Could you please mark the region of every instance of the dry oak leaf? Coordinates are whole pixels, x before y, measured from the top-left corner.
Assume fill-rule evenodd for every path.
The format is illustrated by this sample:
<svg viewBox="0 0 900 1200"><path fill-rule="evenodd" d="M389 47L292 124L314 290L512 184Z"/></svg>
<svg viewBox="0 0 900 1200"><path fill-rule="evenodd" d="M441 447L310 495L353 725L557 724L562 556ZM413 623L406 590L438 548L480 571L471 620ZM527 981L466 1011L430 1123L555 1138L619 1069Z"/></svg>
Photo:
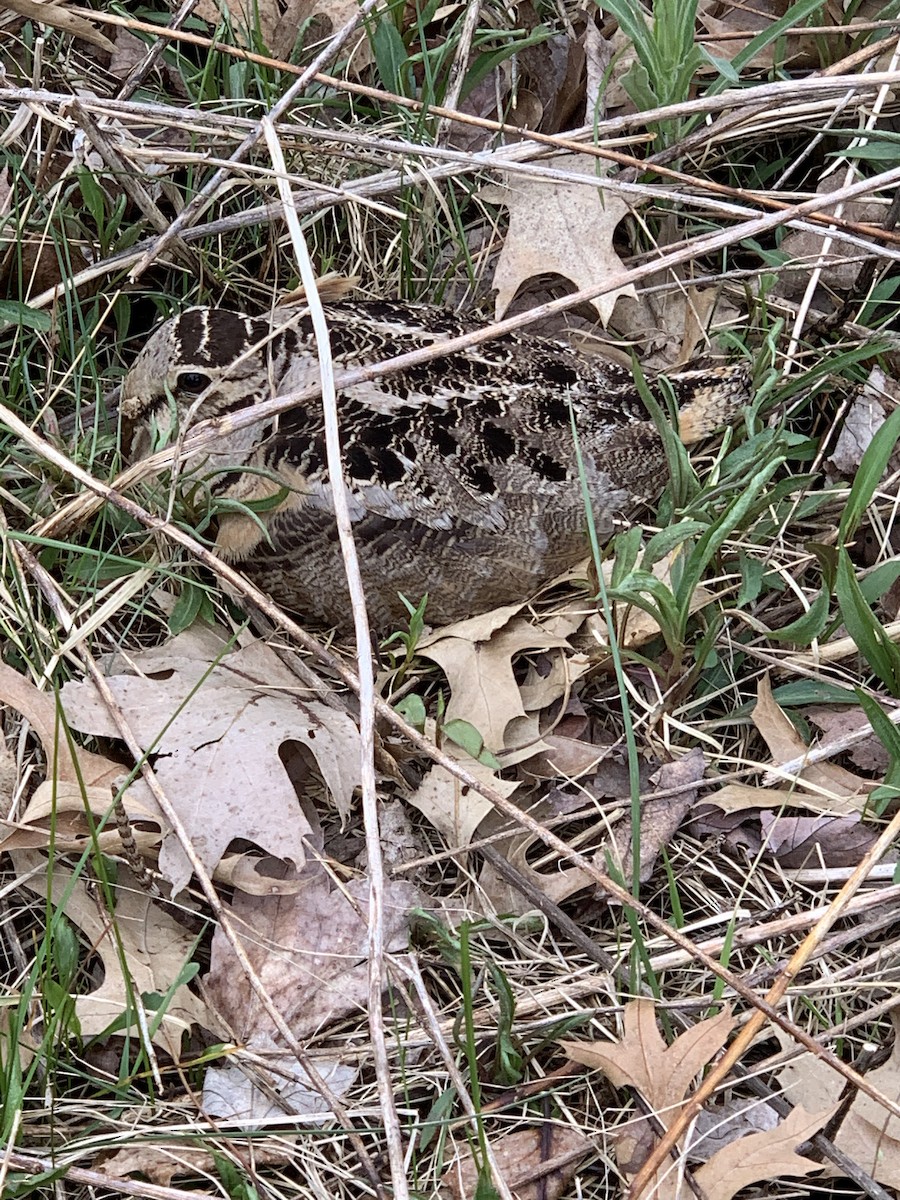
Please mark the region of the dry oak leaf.
<svg viewBox="0 0 900 1200"><path fill-rule="evenodd" d="M491 1141L491 1149L497 1169L516 1200L555 1200L565 1193L575 1173L578 1161L595 1150L592 1142L578 1130L546 1122L542 1127L530 1128L501 1136ZM480 1164L476 1161L470 1148L466 1146L446 1168L441 1182L454 1200L466 1200L479 1194Z"/></svg>
<svg viewBox="0 0 900 1200"><path fill-rule="evenodd" d="M785 870L822 867L827 868L855 867L877 840L877 831L863 824L860 814L805 816L786 815L766 810L760 814L760 822L766 849Z"/></svg>
<svg viewBox="0 0 900 1200"><path fill-rule="evenodd" d="M528 861L528 853L538 841L536 835L526 833L495 844L504 857L520 876L546 895L553 903L560 904L576 893L596 885L595 875L577 866L563 867L556 864L545 870L538 870ZM534 903L500 874L490 861L485 861L478 879L479 890L493 907L495 912L523 915L534 910Z"/></svg>
<svg viewBox="0 0 900 1200"><path fill-rule="evenodd" d="M602 187L602 179L597 177L595 160L574 153L550 158L547 165L596 180L597 186L525 178L509 174L503 186L492 184L480 190L480 199L508 207L509 225L492 282L497 292L495 316L500 320L521 285L532 277L555 273L572 281L578 289L597 288L624 272L624 265L612 242L616 228L629 211L629 206L616 195ZM632 284L603 294L592 301L604 325L608 322L618 297L637 295Z"/></svg>
<svg viewBox="0 0 900 1200"><path fill-rule="evenodd" d="M623 1036L619 1042L583 1042L563 1040L559 1043L569 1058L584 1065L601 1070L615 1087L631 1086L637 1089L659 1114L681 1103L696 1076L725 1044L735 1022L727 1006L715 1017L699 1022L677 1038L667 1047L657 1028L655 1005L649 1000L637 1000L626 1004L623 1014Z"/></svg>
<svg viewBox="0 0 900 1200"><path fill-rule="evenodd" d="M846 815L861 811L865 808L869 792L875 787L875 781L862 778L832 763L827 761L807 766L800 772L797 787L786 785L782 788L768 788L737 784L729 784L707 798L709 802L729 812L752 807L777 808L782 805L795 808L800 807L823 814ZM809 749L794 725L775 700L768 677L763 675L759 681L757 703L752 714L752 721L763 737L776 766L803 756Z"/></svg>
<svg viewBox="0 0 900 1200"><path fill-rule="evenodd" d="M614 1044L563 1041L559 1043L572 1060L601 1070L615 1087L631 1086L642 1094L663 1126L681 1106L695 1077L723 1047L735 1023L727 1007L717 1016L698 1023L666 1046L657 1028L654 1003L639 999L624 1006L622 1039ZM778 1178L785 1175L802 1175L821 1169L820 1164L794 1154L794 1147L805 1141L828 1120L831 1110L811 1116L798 1106L776 1129L739 1138L715 1154L692 1175L705 1194L718 1200L729 1200L738 1190L758 1180ZM644 1117L624 1127L617 1144L617 1159L625 1175L635 1175L652 1150L657 1136ZM693 1194L680 1177L680 1171L671 1162L664 1164L638 1200L685 1200Z"/></svg>
<svg viewBox="0 0 900 1200"><path fill-rule="evenodd" d="M80 853L94 844L105 853L116 854L121 852L122 840L116 825L110 819L114 789L110 787L83 787L71 782L58 783L46 781L39 785L13 830L0 840L0 851L48 849L52 842L56 853ZM157 848L168 826L155 804L152 810L139 802L132 791L127 791L121 799L138 851L144 856ZM121 764L114 764L117 776L121 775ZM105 823L98 833L99 822Z"/></svg>
<svg viewBox="0 0 900 1200"><path fill-rule="evenodd" d="M81 878L74 880L73 873L55 864L50 877L45 859L33 852L17 851L12 858L23 887L57 905L63 904L66 917L81 929L92 948L103 960L104 982L92 992L75 996L75 1010L84 1038L100 1035L122 1014L131 1015L130 1029L133 1035L139 1030L133 1004L149 993L164 997L192 959L197 938L143 891L128 867L119 864L115 894L115 911L107 914ZM161 1015L149 1007L144 1010L147 1027L158 1023L151 1039L178 1061L183 1035L196 1024L221 1037L223 1030L204 1003L183 984L178 985ZM123 975L123 964L127 964L129 980Z"/></svg>
<svg viewBox="0 0 900 1200"><path fill-rule="evenodd" d="M512 605L442 628L420 642L416 652L438 663L446 675L451 694L446 713L446 720L462 719L474 726L488 749L496 753L504 750L506 731L511 722L526 715L513 667L514 656L530 650L558 649L561 654L572 650L566 638L551 633L523 618L512 619L523 605ZM535 745L534 753L543 747Z"/></svg>
<svg viewBox="0 0 900 1200"><path fill-rule="evenodd" d="M468 846L482 820L495 809L493 804L442 767L434 765L406 802L420 811L443 838L448 848L464 848ZM520 786L517 782L501 779L489 767L461 753L457 754L451 745L444 745L443 752L460 763L478 779L508 798Z"/></svg>
<svg viewBox="0 0 900 1200"><path fill-rule="evenodd" d="M242 1062L243 1051L236 1052L221 1065L210 1067L204 1079L201 1107L206 1116L230 1122L269 1121L289 1113L302 1117L307 1122L320 1115L331 1114L333 1101L318 1090L294 1053L286 1052L269 1034L253 1034L248 1047L248 1061ZM359 1065L316 1056L315 1069L333 1096L346 1096L359 1075Z"/></svg>
<svg viewBox="0 0 900 1200"><path fill-rule="evenodd" d="M279 896L235 895L231 915L244 949L275 1004L299 1041L312 1036L341 1016L364 1013L368 1003L367 940L368 883L360 880L350 882L343 890L333 887L323 869L311 862L305 869L306 886L295 894ZM238 1038L252 1048L255 1039L274 1035L273 1025L243 973L237 970L231 945L218 929L213 937L210 970L205 980L210 998ZM389 952L405 947L409 910L422 899L417 889L406 881L390 881L385 888L384 904L385 944Z"/></svg>
<svg viewBox="0 0 900 1200"><path fill-rule="evenodd" d="M804 708L804 716L816 725L827 741L837 740L862 728L869 725L868 718L862 708L823 705ZM851 762L862 770L884 777L889 769L892 755L873 732L871 735L849 747L847 754Z"/></svg>
<svg viewBox="0 0 900 1200"><path fill-rule="evenodd" d="M79 785L107 787L122 773L121 764L77 747L72 754L60 720L61 714L56 698L50 693L39 690L32 681L0 661L0 702L17 711L29 724L39 740L48 764L47 774L49 779Z"/></svg>
<svg viewBox="0 0 900 1200"><path fill-rule="evenodd" d="M889 386L889 382L881 367L874 367L847 412L829 461L836 472L853 477L859 467L863 456L875 435L887 419L885 408L888 397L896 398L896 389Z"/></svg>
<svg viewBox="0 0 900 1200"><path fill-rule="evenodd" d="M216 664L215 630L201 636L189 630L157 650L134 656L131 663L146 674L110 676L107 683L142 749L150 755L158 781L180 816L203 867L212 873L232 839L245 839L300 867L305 862L304 839L312 831L300 808L294 784L278 754L285 742L297 743L314 761L339 811L346 816L359 772L358 730L348 716L317 702L300 699L298 683L269 647L257 641L230 651L221 640ZM84 732L115 738L119 731L93 684L71 682L62 688L62 702L71 725ZM174 833L168 833L160 848L159 867L177 895L187 884L192 872L189 858ZM132 784L135 800L149 805L152 797L144 780Z"/></svg>
<svg viewBox="0 0 900 1200"><path fill-rule="evenodd" d="M831 1139L836 1147L886 1188L900 1189L900 1120L892 1116L873 1098L860 1092L856 1096L840 1126ZM778 1073L779 1083L788 1096L801 1095L805 1101L820 1105L837 1104L845 1083L827 1064L807 1053L792 1061ZM890 1014L894 1028L894 1042L890 1060L867 1073L866 1079L884 1095L894 1099L900 1094L900 1015L895 1007ZM839 1176L841 1171L826 1161L822 1165L827 1176ZM784 1049L796 1049L787 1035L778 1033Z"/></svg>
<svg viewBox="0 0 900 1200"><path fill-rule="evenodd" d="M509 821L495 810L488 815L479 832L482 837L491 837L494 850L507 861L517 874L555 903L560 904L575 893L596 886L594 875L582 867L565 865L553 854L543 859L539 870L530 859L532 850L540 842L535 834L515 828L510 832ZM490 858L486 857L478 878L479 893L492 905L495 912L521 915L534 909L533 902L505 877ZM573 796L555 789L536 802L529 800L528 812L537 822L544 823L583 806L584 801L580 795ZM590 794L596 796L603 789L595 786L596 777L589 786ZM498 833L505 834L498 839L494 836Z"/></svg>
<svg viewBox="0 0 900 1200"><path fill-rule="evenodd" d="M361 880L352 881L343 889L333 887L325 870L316 863L308 863L302 874L303 888L293 895L253 896L236 893L230 914L243 948L275 1006L298 1039L304 1042L341 1017L364 1014L368 1001L367 922L368 884ZM239 1061L207 1071L203 1093L203 1110L209 1115L231 1120L261 1119L286 1111L309 1116L331 1108L315 1089L304 1069L280 1042L273 1021L236 963L231 944L218 929L213 937L210 970L205 979L207 998L245 1050L252 1055L257 1075L261 1066L269 1067L265 1087L260 1087ZM384 940L388 953L406 947L409 910L422 899L414 885L397 880L387 882L384 895ZM358 1066L337 1060L316 1061L316 1067L337 1095L345 1094L356 1078Z"/></svg>
<svg viewBox="0 0 900 1200"><path fill-rule="evenodd" d="M704 754L698 746L679 759L663 764L650 781L660 792L679 787L683 789L680 794L649 799L640 806L640 882L646 882L651 877L660 851L668 845L697 798L697 785L703 779L706 765ZM630 818L615 828L611 850L613 857L627 884L631 884L632 868L632 824ZM606 850L601 847L594 858L598 866L604 870Z"/></svg>
<svg viewBox="0 0 900 1200"><path fill-rule="evenodd" d="M273 1138L265 1144L257 1137L238 1138L232 1133L222 1134L220 1139L215 1138L210 1130L203 1134L204 1146L191 1146L176 1137L168 1144L157 1134L151 1144L134 1143L96 1165L96 1169L109 1177L111 1187L115 1187L116 1181L133 1174L143 1174L151 1183L168 1187L176 1177L206 1175L217 1179L222 1160L239 1165L248 1172L254 1172L261 1166L275 1166L290 1162L295 1152L289 1143ZM133 1185L120 1188L121 1195L134 1195Z"/></svg>

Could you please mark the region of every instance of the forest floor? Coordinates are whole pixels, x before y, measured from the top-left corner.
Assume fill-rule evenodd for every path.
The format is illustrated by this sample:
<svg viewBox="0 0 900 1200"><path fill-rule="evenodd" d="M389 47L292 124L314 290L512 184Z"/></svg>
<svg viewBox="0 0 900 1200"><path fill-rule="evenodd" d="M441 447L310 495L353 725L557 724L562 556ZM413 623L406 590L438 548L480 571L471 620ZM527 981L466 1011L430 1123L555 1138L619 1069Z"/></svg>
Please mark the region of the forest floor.
<svg viewBox="0 0 900 1200"><path fill-rule="evenodd" d="M635 0L393 3L388 0L229 0L90 7L22 0L0 9L0 540L0 834L0 1190L4 1196L520 1198L889 1197L900 1193L900 863L900 490L898 340L900 5L659 0L645 12ZM734 425L691 450L667 436L669 482L650 508L543 593L444 629L430 629L427 606L379 647L311 634L214 555L216 522L233 510L175 444L130 464L115 390L156 324L192 304L263 314L300 296L315 314L336 295L434 304L518 336L550 335L660 382L688 368L743 364L753 395Z"/></svg>

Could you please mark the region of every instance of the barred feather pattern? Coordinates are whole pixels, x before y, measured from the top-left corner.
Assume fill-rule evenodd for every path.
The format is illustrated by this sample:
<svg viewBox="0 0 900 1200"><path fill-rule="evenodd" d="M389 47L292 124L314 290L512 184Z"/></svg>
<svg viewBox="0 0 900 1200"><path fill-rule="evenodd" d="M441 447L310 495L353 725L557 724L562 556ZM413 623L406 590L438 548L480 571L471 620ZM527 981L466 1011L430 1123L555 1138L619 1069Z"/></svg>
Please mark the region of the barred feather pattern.
<svg viewBox="0 0 900 1200"><path fill-rule="evenodd" d="M586 522L572 424L574 419L595 521L602 536L662 489L667 474L663 442L627 369L553 339L514 333L346 390L338 397L343 455L362 576L374 627L384 633L406 621L400 594L415 602L428 593L427 617L434 624L454 621L498 605L526 599L544 582L575 564L586 554ZM320 401L298 406L272 421L225 435L202 462L191 467L211 477L213 491L244 503L286 492L286 498L256 519L238 512L220 516L217 547L279 602L316 625L350 627L351 619L326 466L324 423ZM123 384L122 413L133 430L132 457L146 455L153 436L169 437L202 419L228 413L319 382L319 367L309 310L296 307L262 319L210 308L191 308L166 322L147 342ZM464 335L474 325L435 307L395 302L344 301L326 306L333 355L337 369L366 365ZM693 442L734 419L749 398L749 372L740 365L677 373L668 377L679 407L682 440Z"/></svg>

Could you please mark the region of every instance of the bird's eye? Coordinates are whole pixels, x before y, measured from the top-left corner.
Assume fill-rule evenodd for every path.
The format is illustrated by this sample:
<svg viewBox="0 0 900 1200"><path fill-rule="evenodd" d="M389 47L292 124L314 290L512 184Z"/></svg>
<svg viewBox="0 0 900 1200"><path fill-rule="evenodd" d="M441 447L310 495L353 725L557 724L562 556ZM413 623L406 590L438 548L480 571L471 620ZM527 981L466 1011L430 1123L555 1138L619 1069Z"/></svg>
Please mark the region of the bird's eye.
<svg viewBox="0 0 900 1200"><path fill-rule="evenodd" d="M198 394L204 390L211 384L211 380L209 376L201 372L191 371L184 371L179 374L177 378L177 386L179 391L186 392L192 394Z"/></svg>

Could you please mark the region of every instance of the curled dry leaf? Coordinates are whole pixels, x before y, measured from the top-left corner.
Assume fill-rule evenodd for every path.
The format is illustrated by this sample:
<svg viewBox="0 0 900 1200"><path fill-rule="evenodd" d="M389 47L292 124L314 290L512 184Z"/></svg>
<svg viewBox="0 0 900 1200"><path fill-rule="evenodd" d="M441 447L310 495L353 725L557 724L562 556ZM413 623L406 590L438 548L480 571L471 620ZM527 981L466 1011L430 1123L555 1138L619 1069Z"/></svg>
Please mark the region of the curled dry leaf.
<svg viewBox="0 0 900 1200"><path fill-rule="evenodd" d="M492 283L496 291L496 318L501 318L522 284L530 278L553 273L571 280L578 289L598 287L623 273L624 265L614 246L615 230L630 208L614 193L603 189L599 178L596 187L509 175L504 186L490 184L479 193L484 201L505 205L509 213L509 226ZM578 154L565 154L547 161L554 168L597 179L596 160ZM605 325L619 296L637 294L631 284L600 295L593 303Z"/></svg>
<svg viewBox="0 0 900 1200"><path fill-rule="evenodd" d="M664 371L696 364L696 359L708 352L708 342L725 329L738 325L743 321L743 313L714 287L702 288L683 282L680 287L673 285L671 271L648 277L636 299L625 298L618 304L609 330L626 338L630 344L641 346L641 365L649 370Z"/></svg>
<svg viewBox="0 0 900 1200"><path fill-rule="evenodd" d="M121 765L107 758L76 747L72 752L60 721L61 714L55 697L51 693L41 691L26 677L0 661L0 702L13 708L28 722L40 741L48 766L47 773L49 778L78 785L83 781L85 785L108 786L122 773Z"/></svg>
<svg viewBox="0 0 900 1200"><path fill-rule="evenodd" d="M663 765L652 779L652 783L661 791L682 787L680 794L647 800L641 805L640 828L640 880L645 883L652 874L660 851L667 846L698 797L696 784L703 779L706 759L698 746L682 758ZM630 885L632 870L631 850L632 827L629 819L616 828L613 840L614 857L626 881ZM598 867L605 869L605 851L601 849L596 856Z"/></svg>
<svg viewBox="0 0 900 1200"><path fill-rule="evenodd" d="M55 783L46 780L36 790L15 829L0 841L0 850L47 849L52 842L57 853L71 852L80 853L94 843L105 853L118 854L121 850L121 837L114 823L109 820L114 790L110 787L80 787L73 782ZM157 849L168 826L155 804L150 808L140 802L131 790L122 799L134 839L140 852L145 854ZM111 764L120 776L122 764ZM102 821L103 827L98 834L97 828Z"/></svg>
<svg viewBox="0 0 900 1200"><path fill-rule="evenodd" d="M114 49L113 43L83 16L70 12L63 3L55 3L48 0L8 0L4 7L32 21L52 27L97 47L111 54Z"/></svg>
<svg viewBox="0 0 900 1200"><path fill-rule="evenodd" d="M623 1015L623 1036L619 1042L588 1043L567 1041L559 1043L570 1059L602 1071L615 1087L631 1087L639 1091L652 1109L656 1120L666 1127L683 1104L695 1078L724 1046L735 1023L726 1007L718 1016L697 1023L667 1046L658 1031L654 1003L640 999L626 1005ZM694 1172L694 1178L707 1196L728 1200L739 1190L757 1181L804 1174L820 1169L820 1164L798 1156L793 1150L824 1125L830 1115L830 1109L812 1116L799 1107L773 1129L736 1138ZM617 1141L617 1160L626 1177L636 1174L655 1146L656 1134L651 1123L644 1118L626 1124ZM670 1162L662 1167L638 1200L685 1200L693 1194Z"/></svg>
<svg viewBox="0 0 900 1200"><path fill-rule="evenodd" d="M516 829L505 837L493 841L494 848L515 869L519 876L558 905L579 891L596 886L594 876L583 868L562 863L554 851L542 855L544 861L535 866L529 859L529 853L538 843L537 835ZM496 912L523 914L533 908L533 903L498 871L490 859L486 858L478 880L479 890L490 902ZM541 823L584 806L584 798L572 796L553 789L543 800L528 803L528 811L533 818ZM479 833L483 836L491 836L509 827L509 823L499 813L489 815ZM614 818L608 813L604 813L604 822ZM600 790L591 786L594 795Z"/></svg>
<svg viewBox="0 0 900 1200"><path fill-rule="evenodd" d="M304 839L312 831L300 808L295 787L278 753L287 742L297 743L316 766L340 812L347 814L359 771L358 731L348 716L322 704L300 698L298 682L269 647L256 641L233 650L213 631L188 631L157 650L134 656L131 662L146 674L120 674L109 677L109 688L142 749L150 755L158 780L186 828L201 863L212 873L232 839L245 839L301 867L305 859ZM65 684L61 699L72 726L86 733L115 738L119 729L91 682ZM159 866L176 894L187 884L193 871L184 848L171 831L161 843ZM143 779L132 784L135 799L153 809L152 795Z"/></svg>

